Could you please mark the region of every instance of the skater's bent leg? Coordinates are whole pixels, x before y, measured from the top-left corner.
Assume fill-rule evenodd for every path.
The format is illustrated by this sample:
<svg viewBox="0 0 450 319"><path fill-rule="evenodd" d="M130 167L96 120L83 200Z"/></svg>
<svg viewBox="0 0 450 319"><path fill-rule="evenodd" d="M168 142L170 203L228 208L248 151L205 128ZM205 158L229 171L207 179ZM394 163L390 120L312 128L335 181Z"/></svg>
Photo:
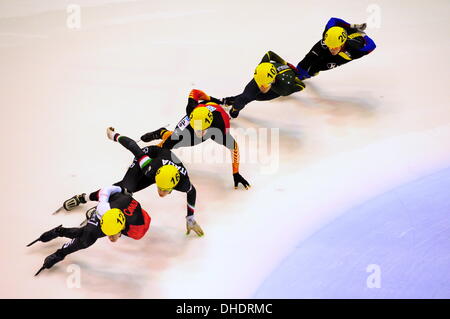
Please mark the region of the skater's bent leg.
<svg viewBox="0 0 450 319"><path fill-rule="evenodd" d="M83 249L87 248L95 243L97 239L105 236L101 231L99 225L96 226L90 223L82 228L80 233L78 237L73 238L71 242L65 244L61 249L57 250L56 254L62 257L77 251Z"/></svg>
<svg viewBox="0 0 450 319"><path fill-rule="evenodd" d="M268 91L270 92L265 93L261 93L257 95L256 100L259 101L266 101L274 99L279 97L281 96L272 90Z"/></svg>
<svg viewBox="0 0 450 319"><path fill-rule="evenodd" d="M130 167L127 171L122 180L114 185L119 186L123 188L126 188L128 191L133 193L139 190L138 185L143 179L147 179L141 169L138 162L136 160Z"/></svg>
<svg viewBox="0 0 450 319"><path fill-rule="evenodd" d="M129 168L121 181L115 183L112 185L125 188L130 192L134 192L138 191L137 186L141 179L145 178L145 177L140 168L136 159ZM89 201L98 201L100 189L99 189L89 194Z"/></svg>
<svg viewBox="0 0 450 319"><path fill-rule="evenodd" d="M64 227L59 230L59 236L68 238L73 239L81 236L86 226L82 227L66 228L64 228Z"/></svg>
<svg viewBox="0 0 450 319"><path fill-rule="evenodd" d="M252 79L246 86L243 92L240 94L234 97L233 108L240 111L241 110L249 103L252 101L256 100L257 96L261 93L254 79Z"/></svg>

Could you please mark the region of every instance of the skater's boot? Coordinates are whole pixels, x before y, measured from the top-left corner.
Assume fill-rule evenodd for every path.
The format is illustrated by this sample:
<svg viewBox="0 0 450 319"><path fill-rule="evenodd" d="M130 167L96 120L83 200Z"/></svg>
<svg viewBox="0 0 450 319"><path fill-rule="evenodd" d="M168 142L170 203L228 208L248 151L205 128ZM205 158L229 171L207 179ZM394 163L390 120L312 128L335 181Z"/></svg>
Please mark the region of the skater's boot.
<svg viewBox="0 0 450 319"><path fill-rule="evenodd" d="M94 206L96 207L93 207L86 211L85 216L85 220L79 225L82 226L83 226L87 224L87 223L93 216L96 212L96 208L98 207Z"/></svg>
<svg viewBox="0 0 450 319"><path fill-rule="evenodd" d="M72 210L81 204L83 204L87 203L86 196L86 194L84 193L80 195L76 195L65 201L64 200L63 207L66 211L68 211Z"/></svg>
<svg viewBox="0 0 450 319"><path fill-rule="evenodd" d="M162 127L157 130L147 133L141 136L141 140L144 142L152 142L150 141L161 139L164 134L167 130L166 128Z"/></svg>
<svg viewBox="0 0 450 319"><path fill-rule="evenodd" d="M38 241L45 242L51 241L52 240L60 236L61 236L62 225L59 225L59 226L52 229L42 234L39 238L27 245L27 247L31 246L32 245Z"/></svg>
<svg viewBox="0 0 450 319"><path fill-rule="evenodd" d="M61 249L51 255L47 256L42 267L41 267L35 275L36 276L43 270L52 268L55 264L59 262L65 258L65 255L61 253Z"/></svg>
<svg viewBox="0 0 450 319"><path fill-rule="evenodd" d="M233 107L232 107L229 112L230 117L233 118L237 118L239 114L240 110L238 110Z"/></svg>

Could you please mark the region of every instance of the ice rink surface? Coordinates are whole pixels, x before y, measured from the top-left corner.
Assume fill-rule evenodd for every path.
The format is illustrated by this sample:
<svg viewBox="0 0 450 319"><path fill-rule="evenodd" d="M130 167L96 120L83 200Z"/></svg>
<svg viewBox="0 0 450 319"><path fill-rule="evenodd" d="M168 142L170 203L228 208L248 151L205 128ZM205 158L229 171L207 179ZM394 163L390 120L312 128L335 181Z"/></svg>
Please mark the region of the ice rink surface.
<svg viewBox="0 0 450 319"><path fill-rule="evenodd" d="M280 1L265 4L260 1L60 1L0 0L1 104L2 185L1 298L352 298L449 298L449 214L450 120L448 43L450 1ZM378 46L372 54L306 81L305 91L268 102L252 102L231 125L242 152L241 174L252 184L251 190L234 190L228 152L210 141L189 150L177 150L197 189L196 219L207 234L201 238L185 235L185 195L177 192L161 200L153 186L134 195L153 218L148 234L140 242L124 237L114 244L103 238L89 248L68 256L53 268L33 277L45 258L68 241L62 238L26 249L25 245L56 225L77 226L90 204L52 217L51 213L66 199L75 194L92 191L120 180L132 160L132 154L106 138L105 128L112 125L121 133L137 139L141 134L169 123L172 128L184 113L189 91L195 87L219 98L240 93L266 51L273 50L295 66L319 39L327 20L333 16L358 24L374 18L374 11L379 23L366 31ZM255 146L245 142L247 133L267 129L278 133L268 155L264 141ZM72 3L81 5L81 28L67 28L67 6ZM370 264L380 266L381 288L367 288ZM68 287L75 267L81 269L81 288ZM214 162L204 153L212 150L227 160ZM246 154L256 154L256 160L246 160Z"/></svg>

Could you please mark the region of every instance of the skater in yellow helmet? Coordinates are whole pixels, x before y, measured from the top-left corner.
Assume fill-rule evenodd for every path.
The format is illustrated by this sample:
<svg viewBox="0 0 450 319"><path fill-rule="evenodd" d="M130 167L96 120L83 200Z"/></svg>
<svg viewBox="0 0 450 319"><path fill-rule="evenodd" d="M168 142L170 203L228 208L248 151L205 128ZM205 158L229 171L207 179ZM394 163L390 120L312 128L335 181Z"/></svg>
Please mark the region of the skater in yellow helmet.
<svg viewBox="0 0 450 319"><path fill-rule="evenodd" d="M326 25L322 34L322 38L297 65L298 77L302 80L307 79L318 74L321 71L329 70L352 61L360 58L372 52L376 47L374 41L365 34L366 24L350 24L343 20L338 18L331 18Z"/></svg>
<svg viewBox="0 0 450 319"><path fill-rule="evenodd" d="M104 234L108 236L114 236L120 233L125 227L125 216L120 209L116 208L114 208L109 210L101 217L100 223L101 229Z"/></svg>
<svg viewBox="0 0 450 319"><path fill-rule="evenodd" d="M126 190L119 186L109 186L99 190L97 207L89 210L91 214L87 216L86 224L82 227L66 228L61 225L44 233L37 239L28 245L28 247L39 241L44 242L48 242L58 237L64 237L72 239L71 241L46 258L42 267L36 274L37 276L43 269L49 269L62 260L68 255L82 249L86 249L92 245L100 238L107 236L111 242L115 242L123 235L138 240L142 238L147 232L149 228L151 220L150 216L132 196Z"/></svg>
<svg viewBox="0 0 450 319"><path fill-rule="evenodd" d="M155 177L156 184L158 188L162 191L164 191L171 192L173 188L177 185L180 180L180 173L178 169L174 166L172 165L162 165L157 171Z"/></svg>
<svg viewBox="0 0 450 319"><path fill-rule="evenodd" d="M211 125L213 121L213 115L211 111L206 107L198 107L193 110L189 116L190 121L189 122L190 125L194 130L196 132L202 131L201 138L206 132L206 131Z"/></svg>
<svg viewBox="0 0 450 319"><path fill-rule="evenodd" d="M269 50L264 56L261 61L255 69L253 78L246 86L243 92L238 95L224 98L223 103L231 107L229 114L231 117L236 118L241 110L249 103L256 100L261 101L271 100L281 96L286 96L302 90L306 87L303 82L296 77L296 68L291 64L287 62L275 53Z"/></svg>
<svg viewBox="0 0 450 319"><path fill-rule="evenodd" d="M239 172L240 157L238 144L230 133L230 120L229 116L222 106L222 101L208 95L201 90L193 89L189 95L186 110L186 114L177 125L173 132L163 128L142 135L141 140L145 142L162 139L162 141L159 146L166 149L170 149L197 145L209 139L228 148L230 151L232 159L232 168L234 184L236 190L239 184L243 185L245 189L250 189L250 184Z"/></svg>
<svg viewBox="0 0 450 319"><path fill-rule="evenodd" d="M272 83L274 83L276 77L278 73L276 68L274 64L267 62L263 62L258 65L255 70L254 75L254 79L256 83L260 89L262 93L266 93L270 90Z"/></svg>
<svg viewBox="0 0 450 319"><path fill-rule="evenodd" d="M109 139L119 143L133 153L135 157L122 180L114 184L123 188L132 193L137 192L150 186L156 183L156 189L160 197L165 197L170 194L174 190L186 193L187 201L187 209L186 222L187 232L194 230L198 236L202 236L203 232L199 225L195 221L194 216L196 197L196 190L194 186L190 181L187 170L177 156L167 149L156 146L141 147L133 140L116 132L114 128L110 127L105 130ZM100 194L99 189L87 195L84 193L80 195L75 195L64 202L63 208L68 211L74 209L81 204L85 204L89 201L97 201Z"/></svg>

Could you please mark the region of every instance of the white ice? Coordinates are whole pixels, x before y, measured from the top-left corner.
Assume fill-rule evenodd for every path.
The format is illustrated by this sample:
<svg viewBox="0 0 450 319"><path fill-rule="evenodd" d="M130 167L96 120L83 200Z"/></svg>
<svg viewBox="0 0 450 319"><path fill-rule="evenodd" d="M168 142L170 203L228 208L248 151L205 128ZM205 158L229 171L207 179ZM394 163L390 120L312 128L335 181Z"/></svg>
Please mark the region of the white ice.
<svg viewBox="0 0 450 319"><path fill-rule="evenodd" d="M260 1L59 1L0 1L1 104L1 203L1 298L250 298L294 248L350 209L392 189L450 166L449 45L449 1L377 1L374 8L373 1L280 1L265 4ZM60 248L66 239L24 247L43 232L57 225L76 226L83 218L87 205L68 214L50 215L65 199L80 192L88 192L120 180L133 157L121 146L106 139L105 128L112 125L121 133L137 139L141 134L169 123L173 126L183 114L189 91L193 88L201 89L213 96L222 97L238 94L251 78L254 68L267 50L272 50L296 65L320 38L325 23L332 15L359 24L379 13L379 25L367 29L378 48L366 57L306 81L307 87L302 93L268 102L252 102L231 124L233 128L279 128L279 145L276 172L264 172L264 157L253 163L243 161L240 172L253 185L249 191L233 189L230 162L220 163L202 163L189 158L214 145L212 141L182 154L198 193L195 217L206 233L203 239L185 235L185 195L180 193L160 199L153 186L134 195L153 217L147 237L139 241L125 238L114 244L104 238L88 249L73 254L53 268L33 277L47 255ZM67 5L74 2L81 5L81 29L67 28ZM81 268L81 288L69 288L70 267L73 263ZM239 143L244 141L243 130L234 132Z"/></svg>

